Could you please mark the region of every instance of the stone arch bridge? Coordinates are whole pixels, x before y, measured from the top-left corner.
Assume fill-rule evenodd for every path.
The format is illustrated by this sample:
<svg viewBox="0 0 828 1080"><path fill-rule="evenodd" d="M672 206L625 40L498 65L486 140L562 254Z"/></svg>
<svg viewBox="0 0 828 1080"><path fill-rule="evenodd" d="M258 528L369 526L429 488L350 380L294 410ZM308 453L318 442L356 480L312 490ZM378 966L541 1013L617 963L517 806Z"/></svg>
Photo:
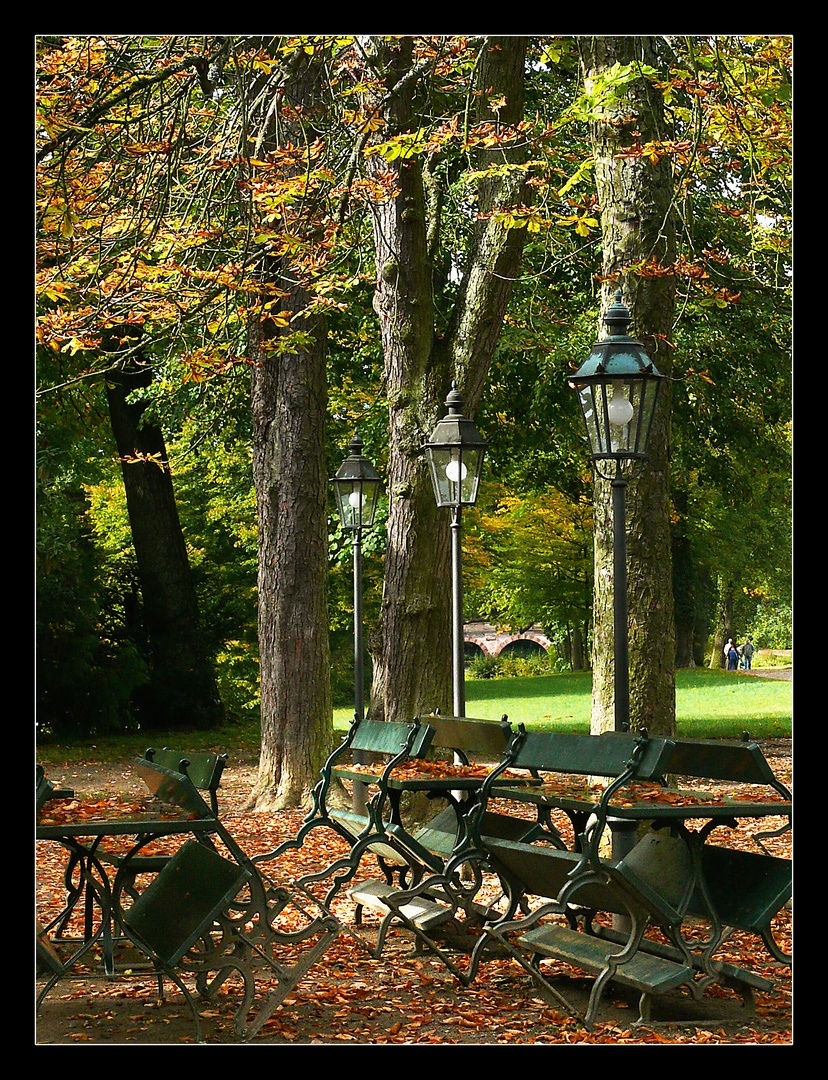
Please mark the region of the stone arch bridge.
<svg viewBox="0 0 828 1080"><path fill-rule="evenodd" d="M520 633L501 631L493 625L483 622L469 622L464 625L465 650L467 660L477 656L496 657L505 651L537 651L550 652L553 648L552 642L548 639L539 626L534 626ZM528 644L521 646L522 641Z"/></svg>

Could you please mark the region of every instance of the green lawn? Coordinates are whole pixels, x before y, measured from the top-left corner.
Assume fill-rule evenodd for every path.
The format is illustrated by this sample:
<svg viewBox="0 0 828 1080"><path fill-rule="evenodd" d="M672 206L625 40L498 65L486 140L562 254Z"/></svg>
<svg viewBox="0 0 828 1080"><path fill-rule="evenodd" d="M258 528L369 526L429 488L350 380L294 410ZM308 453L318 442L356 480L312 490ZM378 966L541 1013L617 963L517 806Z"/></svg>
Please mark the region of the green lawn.
<svg viewBox="0 0 828 1080"><path fill-rule="evenodd" d="M792 682L704 669L677 672L677 733L690 737L738 737L745 729L754 737L790 737L792 724ZM589 731L592 683L591 672L483 680L466 680L467 716L497 720L504 712L512 723L551 730ZM345 728L351 722L352 710L344 708L335 710L335 726Z"/></svg>
<svg viewBox="0 0 828 1080"><path fill-rule="evenodd" d="M739 737L745 729L755 738L792 736L792 683L704 669L678 671L677 676L677 732L688 737ZM467 716L498 720L505 712L512 723L551 730L589 732L592 678L588 673L466 681ZM116 736L104 734L81 740L37 745L38 760L45 764L53 762L128 760L149 745L178 745L184 740L203 749L213 748L229 753L231 758L259 752L259 723L252 721L202 733L156 732L149 735L138 732ZM354 716L350 706L334 710L334 727L345 730Z"/></svg>

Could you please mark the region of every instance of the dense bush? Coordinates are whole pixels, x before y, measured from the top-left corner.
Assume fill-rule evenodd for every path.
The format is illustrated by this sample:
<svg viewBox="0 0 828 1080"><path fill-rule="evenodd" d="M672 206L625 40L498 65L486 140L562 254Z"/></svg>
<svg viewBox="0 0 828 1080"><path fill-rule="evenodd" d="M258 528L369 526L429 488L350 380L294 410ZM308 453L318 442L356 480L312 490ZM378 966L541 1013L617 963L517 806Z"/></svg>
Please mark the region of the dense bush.
<svg viewBox="0 0 828 1080"><path fill-rule="evenodd" d="M757 648L787 650L793 647L792 609L791 605L780 603L764 603L758 609L755 616L751 622L751 637Z"/></svg>
<svg viewBox="0 0 828 1080"><path fill-rule="evenodd" d="M495 657L478 655L466 667L467 676L474 679L527 676L551 674L560 671L569 670L569 665L563 660L546 653L542 653L526 656L505 653Z"/></svg>

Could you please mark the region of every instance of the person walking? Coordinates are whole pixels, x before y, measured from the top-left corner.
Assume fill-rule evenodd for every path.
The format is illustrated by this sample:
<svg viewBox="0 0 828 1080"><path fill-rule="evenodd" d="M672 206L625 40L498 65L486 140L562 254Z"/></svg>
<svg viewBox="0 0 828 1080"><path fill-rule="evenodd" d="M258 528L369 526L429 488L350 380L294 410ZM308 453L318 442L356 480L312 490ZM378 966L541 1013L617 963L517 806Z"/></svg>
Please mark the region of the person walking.
<svg viewBox="0 0 828 1080"><path fill-rule="evenodd" d="M730 637L724 647L723 651L727 661L727 671L733 671L737 670L738 664L738 653L734 641Z"/></svg>
<svg viewBox="0 0 828 1080"><path fill-rule="evenodd" d="M741 651L742 655L743 667L746 670L752 670L752 656L754 655L755 649L748 635Z"/></svg>

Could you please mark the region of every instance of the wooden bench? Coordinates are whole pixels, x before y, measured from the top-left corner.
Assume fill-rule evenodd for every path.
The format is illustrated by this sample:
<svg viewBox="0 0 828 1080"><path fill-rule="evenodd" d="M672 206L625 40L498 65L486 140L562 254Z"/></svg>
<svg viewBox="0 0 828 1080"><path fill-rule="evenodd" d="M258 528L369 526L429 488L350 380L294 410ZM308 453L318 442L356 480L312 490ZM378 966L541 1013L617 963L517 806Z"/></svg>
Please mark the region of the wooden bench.
<svg viewBox="0 0 828 1080"><path fill-rule="evenodd" d="M132 836L132 848L120 857L114 882L99 891L102 928L115 924L151 963L158 978L159 995L163 993L163 978L169 978L185 993L200 1037L200 1019L183 977L194 977L197 994L210 1000L227 982L242 980L234 1021L236 1033L245 1040L256 1033L328 948L341 929L338 921L315 897L291 883L274 883L261 873L209 805L188 774L161 766L154 755L136 758L132 764L161 811L100 822L100 831L79 834L94 839L112 833ZM120 884L132 876L134 862L150 839L172 833L191 836L175 853L165 857L163 865L139 894L129 894ZM55 970L38 998L38 1007L55 982L73 971ZM91 940L69 963L83 954Z"/></svg>
<svg viewBox="0 0 828 1080"><path fill-rule="evenodd" d="M143 756L150 763L186 775L194 787L206 795L214 815L218 816L219 811L217 794L228 759L228 755L211 752L181 752L165 747L161 749L148 748Z"/></svg>
<svg viewBox="0 0 828 1080"><path fill-rule="evenodd" d="M462 829L465 820L463 803L474 795L464 791L444 793L449 805L424 824L411 831L395 820L384 823L383 831L397 843L383 854L387 864L383 868L386 882L390 885L396 870L401 886L406 886L408 877L418 880L424 873L438 872L459 844L463 842ZM475 719L430 715L417 721L434 729L427 752L429 757L452 756L455 763L468 766L475 757L489 763L500 760L511 737L511 728L505 716L498 722ZM532 825L501 813L489 812L485 818L485 829L492 834L517 838L525 836ZM331 809L331 816L358 836L370 825L367 816L340 809Z"/></svg>
<svg viewBox="0 0 828 1080"><path fill-rule="evenodd" d="M411 830L398 821L384 822L383 834L393 846L382 853L383 880L371 878L352 887L348 893L356 905L355 923L361 925L363 908L374 910L381 918L376 944L371 951L376 958L381 955L389 925L396 919L414 931L416 949L420 949L423 937L438 927L455 923L462 914L464 921L480 922L489 909L474 902L472 887L464 889L462 906L450 903L435 882L458 847L465 844L466 811L476 798L476 793L467 791L440 791L449 804L425 824ZM453 764L468 765L477 760L492 762L501 759L513 733L505 715L499 722L476 719L430 715L422 720L434 729L428 754L451 759ZM531 821L488 810L482 817L480 827L488 835L519 839L542 834L552 842L562 842L557 835ZM436 886L399 906L392 899L402 890L408 889L427 876ZM365 824L366 820L346 811L340 818ZM457 932L463 935L465 928L458 925ZM378 845L372 844L369 848L375 852ZM332 811L338 817L342 811Z"/></svg>
<svg viewBox="0 0 828 1080"><path fill-rule="evenodd" d="M179 971L183 959L203 938L206 944L213 926L252 876L245 868L224 858L211 848L195 840L189 840L175 853L121 917L121 923L130 939L151 958L160 977L164 974L180 988L189 1006L197 1032L197 1041L201 1041L200 1019L194 1000Z"/></svg>
<svg viewBox="0 0 828 1080"><path fill-rule="evenodd" d="M792 865L790 860L752 852L705 844L701 851L701 867L708 891L714 916L727 928L754 933L760 937L771 956L779 962L791 966L792 956L784 952L773 936L772 921L792 898ZM711 911L700 892L694 892L688 912L701 918L711 918Z"/></svg>
<svg viewBox="0 0 828 1080"><path fill-rule="evenodd" d="M560 744L554 735L531 733L513 750L510 765L552 772L586 772L618 777L605 791L589 834L581 834L582 851L570 852L474 835L513 901L530 893L548 901L529 917L486 925L486 934L511 952L543 987L559 996L540 971L540 960L549 956L596 975L584 1022L592 1024L604 987L609 980L639 990L641 1019L648 1018L652 996L683 985L700 997L712 980L737 990L747 1005L752 1005L754 990L772 990L772 984L745 969L713 959L712 948L691 949L682 935L682 923L688 915L708 920L714 925L756 931L776 960L789 961L772 938L770 922L791 896L791 862L762 854L712 846L703 842L717 824L736 824L732 819L712 820L697 834L688 833L678 815L653 808L653 820L673 828L647 834L617 863L600 857L597 844L608 816L611 797L621 784L644 780L663 782L678 775L769 786L789 800L790 794L776 778L757 746L700 740L640 739L636 755L627 755L629 770L626 775L619 769L631 745L629 736L583 736L596 742ZM595 912L627 915L631 928L629 932L592 925ZM661 946L643 938L648 924L660 926L671 945ZM537 923L549 914L565 915L569 926ZM513 930L519 933L517 950L506 938ZM699 859L706 895L693 868ZM579 916L584 919L586 932L576 930ZM481 943L474 960L478 961L486 945Z"/></svg>
<svg viewBox="0 0 828 1080"><path fill-rule="evenodd" d="M74 797L74 789L56 786L46 776L42 765L36 762L36 816L40 812L47 802L55 800L70 799Z"/></svg>
<svg viewBox="0 0 828 1080"><path fill-rule="evenodd" d="M430 716L407 724L355 720L346 737L326 761L313 794L313 805L298 833L272 851L256 858L257 865L276 858L286 850L300 847L313 828L329 827L348 843L349 853L314 873L303 876L297 884L307 888L313 882L334 877L324 902L327 906L341 886L353 878L365 853L375 856L382 877L358 884L353 891L357 924L361 923L363 907L378 911L384 918L377 947L381 951L387 925L393 915L385 903L386 896L426 875L440 872L458 843L459 800L449 793L450 805L425 824L410 831L399 816L399 792L388 790L388 779L403 761L424 759L433 749L451 754L463 764L473 755L498 760L512 734L505 717L499 722ZM332 804L331 789L336 779L369 784L376 790L364 814ZM452 917L436 907L434 897L421 897L419 909L408 909L420 928L429 928ZM497 835L524 836L533 824L492 813L485 822ZM356 756L359 769L352 768Z"/></svg>
<svg viewBox="0 0 828 1080"><path fill-rule="evenodd" d="M387 794L387 789L382 781L396 765L410 758L423 758L426 754L434 734L433 728L416 720L410 724L377 722L363 719L352 722L346 736L330 755L320 773L320 778L313 790L312 805L296 836L280 843L275 849L255 857L254 861L257 865L277 859L287 850L300 848L311 831L318 828L330 829L347 842L349 849L365 840L380 860L399 861L400 857L393 845L382 842ZM336 770L350 761L351 755L374 757L378 776L377 792L364 815L331 804L332 787L338 778ZM322 871L302 878L302 884L324 879L344 865L340 858ZM357 782L364 782L368 777L354 771L350 776Z"/></svg>
<svg viewBox="0 0 828 1080"><path fill-rule="evenodd" d="M242 994L234 1018L235 1033L246 1040L256 1033L338 936L340 925L330 912L302 889L268 881L216 815L209 835L188 840L166 863L130 907L117 914L128 935L150 955L159 973L167 975L186 993L197 1028L200 1024L193 1000L188 996L180 975L195 974L197 993L210 1000L231 977L242 978ZM211 812L189 775L161 766L155 756L135 759L133 765L156 799L170 803L197 818L207 819ZM256 980L260 968L265 969L265 980ZM128 861L118 874L130 872Z"/></svg>
<svg viewBox="0 0 828 1080"><path fill-rule="evenodd" d="M188 752L173 750L165 747L161 749L147 748L142 759L135 759L135 767L141 762L185 776L196 790L206 796L213 817L218 817L218 800L217 795L222 775L229 756L212 752ZM135 880L140 875L158 873L171 858L172 852L133 856L129 863L129 873L120 875L119 888L135 897ZM99 860L120 870L123 865L123 855L117 850L102 844L98 851Z"/></svg>
<svg viewBox="0 0 828 1080"><path fill-rule="evenodd" d="M625 785L643 780L665 785L674 774L769 786L785 799L791 795L776 779L757 746L697 740L651 739L645 734L585 736L518 730L501 763L489 774L481 790L479 804L470 817L468 845L449 860L443 872L391 897L388 906L400 908L439 888L452 900L459 864L473 861L498 875L509 903L505 913L492 913L464 972L438 947L432 949L466 986L473 980L485 949L495 942L517 958L548 991L558 993L540 974L540 957L553 956L597 975L585 1020L592 1023L606 981L624 982L640 991L642 1016L649 1012L650 997L682 984L699 994L711 979L738 990L748 1005L755 990L768 990L771 984L742 969L691 952L680 935L682 920L692 914L753 929L766 938L771 920L790 895L790 863L764 855L717 849L703 842L717 824L736 824L725 816L709 823L698 836L686 832L678 810L667 822L673 829L646 835L621 862L601 858L599 843L610 818L612 797ZM560 802L575 826L575 850L488 835L480 825L497 798L536 798L535 791L498 788L498 781L506 768L530 770L534 775L565 774L608 779L598 803L587 801L587 810ZM698 853L711 877L712 912L695 884L694 853ZM595 914L602 911L627 917L631 930L616 933L592 925ZM673 944L663 950L651 948L643 933L650 924L658 925ZM528 897L540 897L545 903L527 919L514 917L519 906L526 910ZM567 925L536 924L550 914L564 917ZM517 948L506 935L515 930L522 936ZM726 898L728 873L733 873L730 898ZM734 881L739 891L738 904L732 894Z"/></svg>
<svg viewBox="0 0 828 1080"><path fill-rule="evenodd" d="M376 957L381 954L388 926L395 914L386 905L387 897L406 885L420 880L423 875L439 872L456 845L458 837L458 821L462 819L460 804L466 793L446 794L451 803L428 822L412 831L402 824L397 805L387 820L380 814L361 814L341 808L332 808L329 813L352 837L351 853L335 867L346 872L336 878L326 901L355 873L366 849L376 856L383 879L369 879L349 891L356 904L356 924L360 924L364 907L370 908L383 916L376 947L371 951ZM413 724L429 728L430 736L409 758L432 757L436 752L451 753L457 762L469 764L469 754L482 754L496 758L501 755L512 730L504 718L500 723L429 715L415 720ZM450 919L452 915L432 897L421 897L406 911L424 932ZM387 789L387 781L398 761L381 776L374 776L377 792L371 807L387 805L392 794ZM339 767L339 774L348 776L347 768ZM358 783L355 774L348 777Z"/></svg>
<svg viewBox="0 0 828 1080"><path fill-rule="evenodd" d="M488 848L483 839L510 844L526 844L541 838L573 861L569 869L580 861L580 856L567 852L562 836L547 816L539 815L535 822L512 818L490 809L496 802L492 791L507 769L525 769L531 777L538 777L549 758L549 738L554 740L556 771L616 778L631 775L630 760L633 744L628 741L621 743L597 742L590 736L526 732L522 725L512 735L499 763L489 772L478 794L477 804L468 817L466 834L441 869L408 888L383 897L383 901L465 986L474 980L486 943L485 935L480 936L467 968L461 968L450 953L428 937L415 920L406 918L405 909L422 896L439 897L452 919L468 907L469 890L459 884L464 871L470 871L473 878L479 882L482 868L491 869ZM482 909L483 920L511 918L520 906L525 909L526 891L520 882L506 873L500 878L507 901L506 912L496 911L493 903ZM575 816L576 848L581 848L581 836L589 815ZM473 917L481 916L481 908L476 906L470 911Z"/></svg>
<svg viewBox="0 0 828 1080"><path fill-rule="evenodd" d="M514 956L538 982L574 1014L578 1014L541 971L540 961L551 957L596 976L583 1022L592 1027L606 983L613 982L639 992L639 1021L649 1019L652 997L683 986L699 997L711 980L738 991L746 1005L752 1005L754 990L769 992L774 984L745 969L711 959L706 965L686 947L680 931L687 912L685 895L692 882L690 853L683 839L659 833L648 834L617 864L599 858L598 869L586 869L578 853L483 839L494 867L535 897L552 898L526 918L487 925L486 933ZM598 934L590 920L597 911L629 917L631 928L628 934L602 926ZM570 919L573 911L589 914L590 933L552 922L536 925L550 915L560 914ZM658 926L675 945L662 947L643 938L649 925ZM517 932L517 948L508 938ZM707 977L699 979L699 972L707 972Z"/></svg>

